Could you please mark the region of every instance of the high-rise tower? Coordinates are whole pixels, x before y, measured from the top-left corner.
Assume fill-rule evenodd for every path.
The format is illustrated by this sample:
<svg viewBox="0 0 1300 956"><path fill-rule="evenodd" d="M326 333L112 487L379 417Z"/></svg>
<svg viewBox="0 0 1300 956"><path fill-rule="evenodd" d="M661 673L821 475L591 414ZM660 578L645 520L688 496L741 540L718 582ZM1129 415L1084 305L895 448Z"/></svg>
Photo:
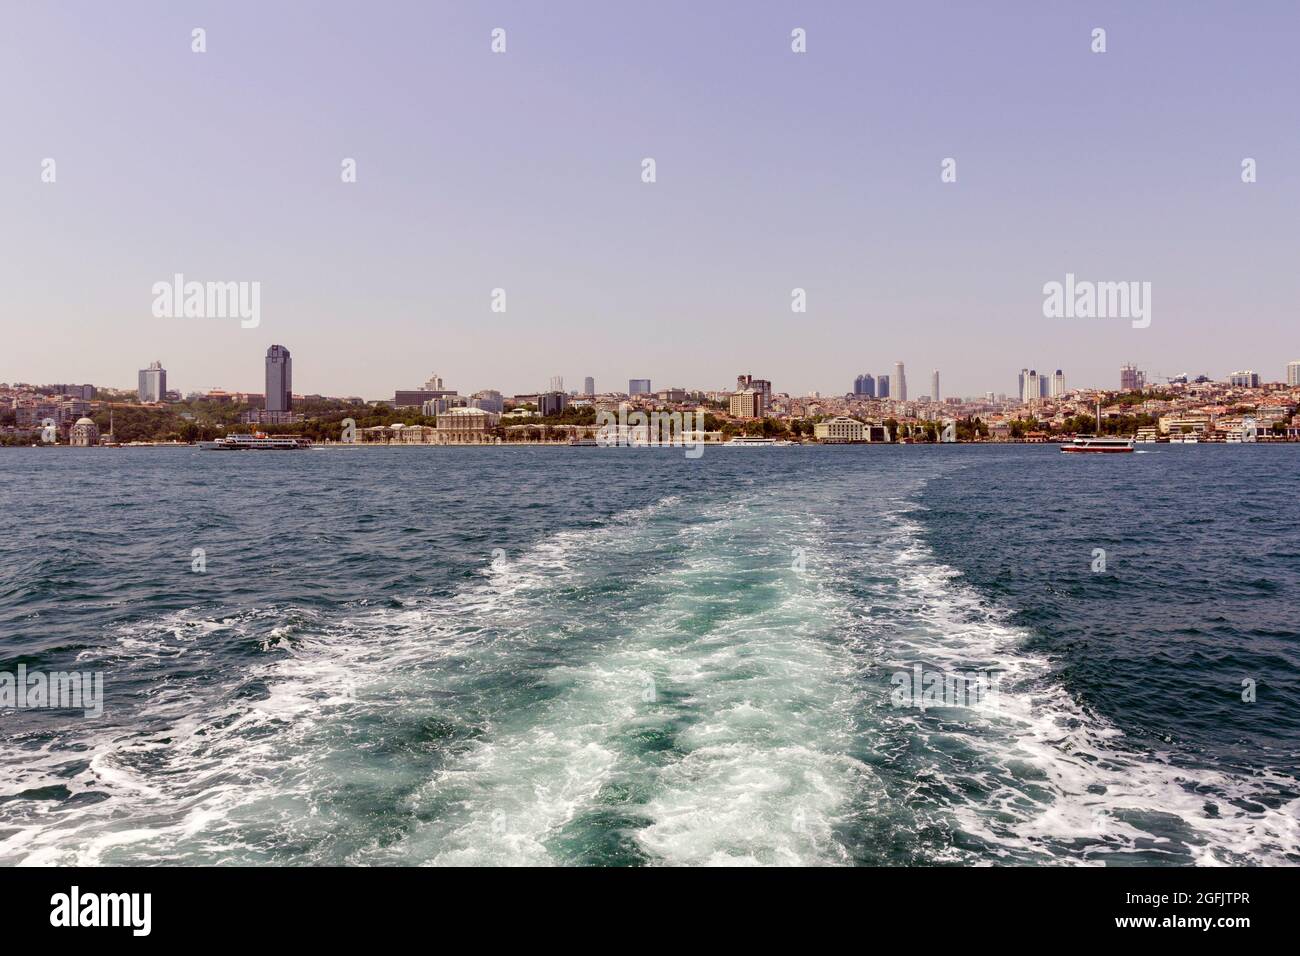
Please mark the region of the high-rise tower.
<svg viewBox="0 0 1300 956"><path fill-rule="evenodd" d="M269 412L287 412L291 410L292 402L292 365L290 351L281 345L273 345L267 350L265 362L265 409Z"/></svg>

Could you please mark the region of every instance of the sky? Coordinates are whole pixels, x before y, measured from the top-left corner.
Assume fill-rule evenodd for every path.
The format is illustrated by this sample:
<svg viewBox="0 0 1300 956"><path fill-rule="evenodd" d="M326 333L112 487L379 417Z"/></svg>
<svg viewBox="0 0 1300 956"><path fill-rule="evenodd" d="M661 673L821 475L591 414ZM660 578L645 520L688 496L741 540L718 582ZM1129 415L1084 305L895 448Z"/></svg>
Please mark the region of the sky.
<svg viewBox="0 0 1300 956"><path fill-rule="evenodd" d="M274 342L292 350L295 392L382 398L439 374L450 389L534 392L560 374L568 387L626 391L628 378L650 378L655 387L725 388L743 371L771 380L775 391L845 393L858 373L885 374L903 360L913 395L929 391L930 369L939 368L945 396L1014 391L1019 368L1064 369L1068 386L1117 386L1119 365L1133 361L1154 377L1251 369L1274 381L1300 353L1300 58L1295 51L1300 5L1292 2L632 2L104 3L21 0L0 11L0 381L134 387L137 370L161 359L176 390L263 390L263 353ZM1115 318L1045 318L1043 286L1070 273L1087 280L1151 282L1150 327ZM179 272L189 281L260 282L260 324L244 329L238 319L155 316L153 285ZM956 159L956 182L941 182L941 162ZM1245 157L1256 160L1257 182L1241 182ZM206 31L206 53L191 51L193 29ZM793 29L806 31L806 53L791 51ZM1106 53L1092 52L1094 28L1106 30ZM642 159L654 158L656 182L642 182ZM806 312L791 311L794 288L806 290ZM356 182L342 182L343 159L356 160ZM493 29L505 30L506 52L491 51ZM55 182L42 182L44 159L55 159ZM493 312L493 289L505 289L505 312Z"/></svg>

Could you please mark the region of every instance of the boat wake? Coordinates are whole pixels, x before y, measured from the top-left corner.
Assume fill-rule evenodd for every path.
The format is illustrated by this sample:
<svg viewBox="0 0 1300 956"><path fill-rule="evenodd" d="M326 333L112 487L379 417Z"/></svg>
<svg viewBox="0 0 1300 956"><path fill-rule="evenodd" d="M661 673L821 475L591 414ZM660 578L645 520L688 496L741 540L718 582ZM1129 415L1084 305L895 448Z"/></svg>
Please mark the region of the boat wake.
<svg viewBox="0 0 1300 956"><path fill-rule="evenodd" d="M1074 701L1047 660L1025 650L1028 635L936 558L916 521L918 483L872 489L866 506L860 481L847 480L812 514L799 487L743 488L724 500L673 495L583 529L544 534L522 553L487 556L477 578L443 595L317 611L277 605L218 615L196 607L116 629L106 661L135 692L100 724L77 722L18 734L0 764L0 862L35 864L277 863L552 864L1279 863L1300 861L1300 808L1293 779L1263 773L1249 779L1128 746L1122 731ZM995 669L1003 674L997 698L966 707L895 707L890 676L918 665L948 673Z"/></svg>

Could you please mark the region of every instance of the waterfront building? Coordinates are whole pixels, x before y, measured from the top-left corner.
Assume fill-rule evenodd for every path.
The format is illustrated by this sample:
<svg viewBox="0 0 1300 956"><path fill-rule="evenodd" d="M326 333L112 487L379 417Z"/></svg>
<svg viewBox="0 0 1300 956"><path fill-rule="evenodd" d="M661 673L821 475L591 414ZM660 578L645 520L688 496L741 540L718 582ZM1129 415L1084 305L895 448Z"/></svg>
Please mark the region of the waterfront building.
<svg viewBox="0 0 1300 956"><path fill-rule="evenodd" d="M839 416L828 420L816 423L814 427L814 438L827 443L841 443L860 442L864 441L864 424L860 421L849 417Z"/></svg>
<svg viewBox="0 0 1300 956"><path fill-rule="evenodd" d="M750 388L731 394L729 402L729 411L731 416L737 418L759 418L763 416L765 409L763 392Z"/></svg>
<svg viewBox="0 0 1300 956"><path fill-rule="evenodd" d="M1162 434L1175 434L1190 433L1203 434L1211 427L1212 423L1209 415L1193 413L1179 415L1169 415L1161 416L1158 420L1159 428Z"/></svg>
<svg viewBox="0 0 1300 956"><path fill-rule="evenodd" d="M644 395L648 395L652 392L650 379L630 379L628 392L629 396Z"/></svg>
<svg viewBox="0 0 1300 956"><path fill-rule="evenodd" d="M292 362L289 350L281 345L272 345L267 351L265 361L265 411L272 413L281 413L290 412L292 408Z"/></svg>
<svg viewBox="0 0 1300 956"><path fill-rule="evenodd" d="M160 402L164 400L167 392L167 374L160 361L154 361L145 369L139 371L138 378L138 397L140 402Z"/></svg>
<svg viewBox="0 0 1300 956"><path fill-rule="evenodd" d="M437 416L436 442L440 444L476 444L494 441L491 431L499 422L501 416L480 408L451 408Z"/></svg>
<svg viewBox="0 0 1300 956"><path fill-rule="evenodd" d="M391 442L405 444L434 444L437 440L438 433L436 428L425 425L406 425L398 423L391 426Z"/></svg>
<svg viewBox="0 0 1300 956"><path fill-rule="evenodd" d="M93 420L87 417L82 417L77 420L70 429L69 438L69 444L74 447L93 447L97 445L99 440L99 430Z"/></svg>
<svg viewBox="0 0 1300 956"><path fill-rule="evenodd" d="M907 387L903 363L899 361L894 364L894 370L892 384L893 396L896 401L903 402L907 400Z"/></svg>

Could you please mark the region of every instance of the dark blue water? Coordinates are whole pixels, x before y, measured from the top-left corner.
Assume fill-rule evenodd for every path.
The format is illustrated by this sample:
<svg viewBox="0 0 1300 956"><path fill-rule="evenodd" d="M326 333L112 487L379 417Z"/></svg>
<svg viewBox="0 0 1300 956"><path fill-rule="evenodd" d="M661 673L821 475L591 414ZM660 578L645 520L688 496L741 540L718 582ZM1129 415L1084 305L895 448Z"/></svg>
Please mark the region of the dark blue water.
<svg viewBox="0 0 1300 956"><path fill-rule="evenodd" d="M0 669L84 670L105 676L104 715L33 708L0 712L0 861L48 863L1041 863L1299 862L1300 514L1293 492L1300 449L1285 446L1163 447L1129 456L1061 456L1053 447L709 449L698 462L662 449L395 448L219 455L187 449L16 449L0 452ZM890 678L914 667L947 673L992 669L1003 675L994 702L898 707ZM1096 548L1106 550L1106 570L1092 571Z"/></svg>

